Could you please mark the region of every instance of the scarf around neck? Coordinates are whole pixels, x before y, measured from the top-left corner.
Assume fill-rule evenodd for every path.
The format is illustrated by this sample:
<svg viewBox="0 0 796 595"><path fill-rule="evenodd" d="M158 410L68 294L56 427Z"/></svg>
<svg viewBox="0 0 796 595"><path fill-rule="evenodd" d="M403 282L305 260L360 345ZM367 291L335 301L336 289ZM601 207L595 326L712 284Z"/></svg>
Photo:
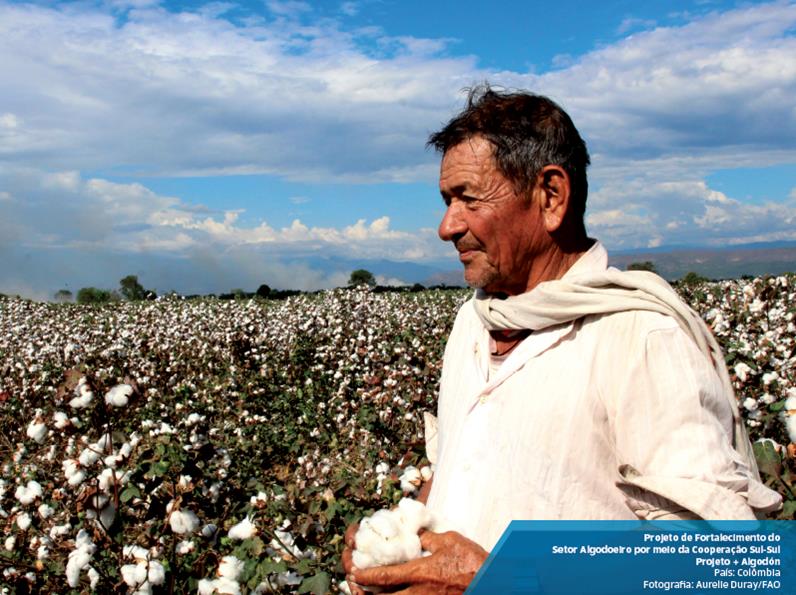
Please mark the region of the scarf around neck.
<svg viewBox="0 0 796 595"><path fill-rule="evenodd" d="M557 280L542 283L529 292L501 299L489 295L478 289L473 300L477 315L487 330L512 329L529 329L536 331L571 322L589 315L598 315L640 310L659 313L673 318L711 363L722 383L724 393L733 416L732 445L749 467L755 477L759 477L755 459L737 403L721 349L710 331L700 317L682 301L669 284L656 274L645 271L623 271L614 268L580 273Z"/></svg>

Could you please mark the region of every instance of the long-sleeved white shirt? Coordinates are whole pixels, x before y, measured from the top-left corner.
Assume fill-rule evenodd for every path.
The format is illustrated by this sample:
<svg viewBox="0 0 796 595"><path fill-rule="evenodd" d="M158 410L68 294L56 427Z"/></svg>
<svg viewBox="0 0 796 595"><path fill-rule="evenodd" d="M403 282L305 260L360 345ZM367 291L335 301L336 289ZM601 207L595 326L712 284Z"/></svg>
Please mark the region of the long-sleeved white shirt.
<svg viewBox="0 0 796 595"><path fill-rule="evenodd" d="M755 519L753 509L775 510L781 498L760 484L731 445L733 419L721 382L711 364L674 320L659 313L635 311L606 315L594 315L532 333L510 353L495 374L489 374L489 337L470 300L460 309L446 348L439 399L436 473L427 504L445 519L446 524L490 550L512 519L626 519L688 516L715 519ZM563 278L607 268L607 252L598 244L579 259Z"/></svg>

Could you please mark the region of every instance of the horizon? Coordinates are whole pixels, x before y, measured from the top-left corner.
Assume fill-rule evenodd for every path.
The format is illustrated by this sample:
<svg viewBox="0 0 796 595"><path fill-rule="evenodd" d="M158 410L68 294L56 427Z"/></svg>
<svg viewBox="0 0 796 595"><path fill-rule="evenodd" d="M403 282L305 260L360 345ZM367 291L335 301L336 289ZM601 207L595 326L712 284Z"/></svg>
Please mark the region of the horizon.
<svg viewBox="0 0 796 595"><path fill-rule="evenodd" d="M312 290L344 285L352 269L386 261L377 278L382 284L409 283L410 270L458 270L455 251L436 237L443 209L436 185L439 156L425 149L425 139L464 106L463 88L488 80L496 86L530 89L555 99L572 116L592 155L586 229L614 254L683 248L716 249L796 239L796 3L687 0L638 4L617 0L587 7L570 0L546 7L541 17L533 3L516 3L497 11L476 3L373 0L313 3L290 1L207 3L110 0L24 3L0 0L0 80L5 90L0 100L0 293L49 300L59 288L112 287L125 275L136 274L143 285L186 294L225 293L236 287Z"/></svg>

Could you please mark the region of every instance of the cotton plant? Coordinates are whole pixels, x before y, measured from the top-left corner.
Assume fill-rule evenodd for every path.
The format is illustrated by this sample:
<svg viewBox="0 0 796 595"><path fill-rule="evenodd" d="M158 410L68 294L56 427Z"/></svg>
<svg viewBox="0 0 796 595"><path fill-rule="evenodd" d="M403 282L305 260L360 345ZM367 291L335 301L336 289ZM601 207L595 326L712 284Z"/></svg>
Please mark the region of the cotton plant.
<svg viewBox="0 0 796 595"><path fill-rule="evenodd" d="M124 542L175 553L167 571L177 590L186 591L198 561L233 555L249 566L233 580L216 574L217 562L209 562L207 582L225 578L222 589L248 591L255 573L265 577L253 591L309 589L315 576L317 592L336 589L335 570L345 526L363 510L389 507L401 493L412 496L432 474L423 457L423 414L434 410L444 344L458 307L472 296L469 291L436 291L401 294L332 290L265 304L243 300L188 300L169 298L88 309L74 305L58 306L0 297L0 352L8 355L0 366L0 402L14 402L13 422L0 421L0 431L10 442L8 454L0 464L0 545L15 569L3 579L30 591L61 592L67 588L66 568L78 531L85 530L98 548L84 567L76 553L68 569L78 574L76 589L106 592L118 583L132 592L139 588L122 584L121 565L140 566L134 558L115 556L100 513L111 503L116 508L109 533L122 532ZM796 473L796 444L792 443L794 374L796 284L792 276L706 283L691 294L693 308L702 313L725 350L740 409L752 439L779 458L777 465ZM141 570L129 569L128 575L142 579ZM42 486L40 497L29 480Z"/></svg>

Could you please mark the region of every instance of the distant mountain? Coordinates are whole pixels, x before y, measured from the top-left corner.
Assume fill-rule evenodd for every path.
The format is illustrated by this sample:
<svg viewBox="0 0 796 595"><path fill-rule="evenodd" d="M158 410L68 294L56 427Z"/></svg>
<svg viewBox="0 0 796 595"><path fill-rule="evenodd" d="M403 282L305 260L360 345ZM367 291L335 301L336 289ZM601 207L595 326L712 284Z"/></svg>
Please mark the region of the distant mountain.
<svg viewBox="0 0 796 595"><path fill-rule="evenodd" d="M775 242L740 245L717 248L676 248L617 252L610 254L610 265L624 270L630 263L649 261L653 262L658 273L669 280L678 279L691 271L712 279L738 278L745 275L758 276L769 274L776 275L788 272L796 272L796 242Z"/></svg>
<svg viewBox="0 0 796 595"><path fill-rule="evenodd" d="M757 276L766 275L777 275L789 272L796 272L796 241L783 242L757 243L713 248L676 246L631 250L609 251L610 265L625 270L630 263L649 261L653 262L658 273L668 280L680 279L687 273L692 271L711 279L721 279L738 278L745 275ZM462 268L437 271L420 282L427 286L442 284L454 286L464 286L463 273Z"/></svg>
<svg viewBox="0 0 796 595"><path fill-rule="evenodd" d="M657 272L667 279L675 280L692 271L711 279L736 278L746 275L756 276L796 271L796 242L771 242L714 248L683 246L617 251L609 250L610 264L624 270L633 262L653 261ZM366 269L376 276L388 279L392 283L399 281L409 285L419 283L427 287L436 285L465 286L462 267L455 257L420 263L384 259L342 258L338 255L299 255L292 258L282 258L285 264L300 264L328 274L339 273L346 279L351 272L357 269ZM239 281L235 286L230 279L223 287L241 286ZM169 286L163 282L153 285L159 288Z"/></svg>
<svg viewBox="0 0 796 595"><path fill-rule="evenodd" d="M296 261L324 271L340 271L349 272L358 269L365 269L377 276L382 276L392 279L398 279L408 284L419 283L426 285L428 279L440 274L446 274L444 267L434 264L424 264L402 261L394 261L383 259L345 259L335 256L330 258L314 256L296 258Z"/></svg>

